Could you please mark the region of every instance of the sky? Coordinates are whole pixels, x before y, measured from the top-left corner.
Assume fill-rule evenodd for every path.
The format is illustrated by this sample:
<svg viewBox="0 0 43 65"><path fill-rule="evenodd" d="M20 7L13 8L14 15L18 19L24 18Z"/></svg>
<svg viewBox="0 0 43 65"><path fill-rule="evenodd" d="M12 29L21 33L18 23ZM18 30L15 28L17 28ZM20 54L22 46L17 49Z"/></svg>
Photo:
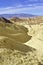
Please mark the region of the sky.
<svg viewBox="0 0 43 65"><path fill-rule="evenodd" d="M27 14L38 15L43 16L43 0L0 0L0 14L18 14L23 13Z"/></svg>

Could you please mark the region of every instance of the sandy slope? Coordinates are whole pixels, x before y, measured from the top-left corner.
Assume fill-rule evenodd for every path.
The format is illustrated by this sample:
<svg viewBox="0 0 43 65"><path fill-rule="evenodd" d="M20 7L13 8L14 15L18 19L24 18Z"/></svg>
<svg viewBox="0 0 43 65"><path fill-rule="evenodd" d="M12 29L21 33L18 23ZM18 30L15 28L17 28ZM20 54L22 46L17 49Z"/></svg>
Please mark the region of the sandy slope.
<svg viewBox="0 0 43 65"><path fill-rule="evenodd" d="M5 36L0 36L0 40L2 40L6 38Z"/></svg>
<svg viewBox="0 0 43 65"><path fill-rule="evenodd" d="M28 47L32 47L38 50L38 51L43 52L43 26L40 26L40 25L31 25L31 26L28 25L29 26L25 25L25 27L27 27L29 31L28 31L28 35L29 35L28 40L27 40L28 42L25 41L27 39L27 36L26 36L27 34L21 33L21 31L19 33L10 33L10 35L6 32L6 29L4 29L5 32L7 33L8 35L6 35L5 34L3 36L0 36L0 41L2 41L2 44L4 47L3 49L2 47L0 48L0 65L43 65L43 55L41 57L40 54L39 55L37 51L29 51L31 48L30 49ZM0 33L0 35L2 35L3 34L3 29L1 29L2 30L2 33ZM26 54L24 53L24 50L29 52L26 52ZM23 44L18 43L21 41ZM14 50L11 50L12 47ZM1 40L5 39L4 41ZM29 37L32 36L32 38ZM7 31L9 31L9 29ZM14 32L16 31L14 30ZM8 39L6 39L8 37ZM14 39L16 39L15 41ZM15 43L14 45L13 43ZM27 45L26 47L25 45ZM12 32L13 32L11 29ZM15 36L13 37L13 36ZM20 39L22 39L20 40ZM17 40L19 40L17 41ZM25 42L27 42L25 43ZM26 50L26 49L28 49ZM17 30L16 30L17 31ZM5 36L4 36L5 35ZM18 38L19 38L19 39ZM30 38L30 39L29 39ZM23 41L22 41L23 40ZM25 41L25 42L24 42ZM7 47L7 48L6 48ZM23 51L23 52L22 52ZM6 62L7 61L7 62Z"/></svg>
<svg viewBox="0 0 43 65"><path fill-rule="evenodd" d="M29 31L28 34L28 35L32 35L32 36L31 40L25 43L25 44L34 48L41 52L43 52L43 26L37 25L32 25L30 29L29 26L27 26ZM25 25L25 27L26 27L26 26Z"/></svg>
<svg viewBox="0 0 43 65"><path fill-rule="evenodd" d="M18 33L14 34L8 34L14 36L23 34L21 33Z"/></svg>
<svg viewBox="0 0 43 65"><path fill-rule="evenodd" d="M40 51L43 51L43 41L39 40L36 36L34 37L29 41L26 43L25 44L34 48Z"/></svg>

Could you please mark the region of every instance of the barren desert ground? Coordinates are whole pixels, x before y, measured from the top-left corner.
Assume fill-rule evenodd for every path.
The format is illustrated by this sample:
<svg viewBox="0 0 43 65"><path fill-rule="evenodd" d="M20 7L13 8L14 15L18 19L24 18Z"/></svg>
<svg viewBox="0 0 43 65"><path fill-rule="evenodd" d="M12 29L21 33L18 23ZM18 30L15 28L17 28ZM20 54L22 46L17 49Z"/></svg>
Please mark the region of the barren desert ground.
<svg viewBox="0 0 43 65"><path fill-rule="evenodd" d="M2 17L1 19L0 17L0 65L43 65L43 17L39 17L27 18L15 18L17 17L13 18L12 18L8 20Z"/></svg>

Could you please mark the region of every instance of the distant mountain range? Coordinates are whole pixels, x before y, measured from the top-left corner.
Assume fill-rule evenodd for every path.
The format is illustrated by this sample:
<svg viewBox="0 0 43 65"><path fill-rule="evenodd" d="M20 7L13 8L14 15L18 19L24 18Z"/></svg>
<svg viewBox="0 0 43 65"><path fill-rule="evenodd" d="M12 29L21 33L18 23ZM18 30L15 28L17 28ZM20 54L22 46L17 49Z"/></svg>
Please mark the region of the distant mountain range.
<svg viewBox="0 0 43 65"><path fill-rule="evenodd" d="M0 14L0 17L10 18L15 17L34 17L36 15L28 14L21 13L23 14Z"/></svg>

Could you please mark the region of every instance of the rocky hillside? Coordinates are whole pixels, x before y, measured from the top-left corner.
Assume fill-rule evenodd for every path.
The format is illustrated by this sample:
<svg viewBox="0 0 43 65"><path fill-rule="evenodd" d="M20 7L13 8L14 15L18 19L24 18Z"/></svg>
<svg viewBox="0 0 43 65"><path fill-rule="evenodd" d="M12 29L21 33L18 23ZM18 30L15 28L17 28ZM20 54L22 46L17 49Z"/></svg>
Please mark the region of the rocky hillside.
<svg viewBox="0 0 43 65"><path fill-rule="evenodd" d="M7 19L3 17L0 18L0 24L1 22L6 23L11 23L10 20Z"/></svg>
<svg viewBox="0 0 43 65"><path fill-rule="evenodd" d="M2 17L1 19L0 17L0 65L43 65L43 24L42 26L43 21L43 17L29 18L18 18L16 17L12 19L8 20ZM8 22L11 21L13 23L15 24L12 24ZM23 23L22 24L22 25L19 24ZM39 24L38 22L39 20ZM25 25L24 23L25 21ZM28 25L27 23L28 21Z"/></svg>
<svg viewBox="0 0 43 65"><path fill-rule="evenodd" d="M30 24L38 24L43 23L43 17L38 17L26 18L22 18L14 17L9 20L13 21L13 23L17 22L18 23Z"/></svg>

